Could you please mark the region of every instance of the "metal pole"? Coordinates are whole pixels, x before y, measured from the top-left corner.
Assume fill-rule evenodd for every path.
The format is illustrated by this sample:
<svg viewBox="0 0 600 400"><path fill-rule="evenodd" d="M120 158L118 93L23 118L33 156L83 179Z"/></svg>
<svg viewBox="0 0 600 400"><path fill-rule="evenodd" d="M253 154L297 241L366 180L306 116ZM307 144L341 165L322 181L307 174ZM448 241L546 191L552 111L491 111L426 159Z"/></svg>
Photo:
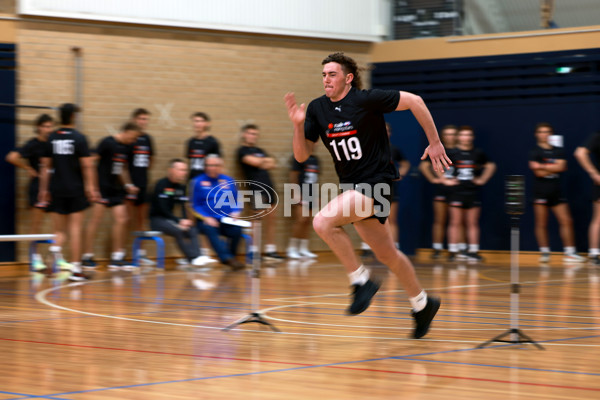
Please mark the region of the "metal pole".
<svg viewBox="0 0 600 400"><path fill-rule="evenodd" d="M261 219L257 219L253 221L253 243L256 250L252 256L253 266L251 275L252 279L252 294L251 292L252 297L251 301L252 305L252 311L258 311L260 308L260 301L259 297L260 291L260 276L261 260L260 256L261 240Z"/></svg>
<svg viewBox="0 0 600 400"><path fill-rule="evenodd" d="M520 339L517 333L519 321L518 322L519 304L519 294L520 290L519 277L519 238L520 236L518 224L518 217L512 217L511 240L511 320L511 340L516 342Z"/></svg>

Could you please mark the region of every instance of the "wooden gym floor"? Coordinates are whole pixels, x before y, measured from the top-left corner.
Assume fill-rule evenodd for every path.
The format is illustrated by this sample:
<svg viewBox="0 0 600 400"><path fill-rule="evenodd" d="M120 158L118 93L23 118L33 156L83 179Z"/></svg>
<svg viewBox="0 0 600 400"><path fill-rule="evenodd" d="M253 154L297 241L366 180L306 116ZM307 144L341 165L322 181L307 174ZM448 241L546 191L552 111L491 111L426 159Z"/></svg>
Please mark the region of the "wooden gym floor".
<svg viewBox="0 0 600 400"><path fill-rule="evenodd" d="M344 271L330 254L321 254L316 262L286 262L261 270L260 311L282 333L273 333L268 327L253 322L224 333L223 328L251 312L251 277L247 272L228 272L218 266L207 272L166 271L114 272L99 271L92 281L74 284L46 277L0 278L0 399L30 399L92 400L101 399L427 399L600 399L600 270L592 265L562 265L556 255L554 263L543 267L533 262L521 266L520 330L545 348L541 351L533 345L495 342L481 349L476 346L510 329L510 269L508 263L490 260L481 264L431 262L424 257L417 259L417 273L428 292L442 297L442 306L427 338L415 341L409 338L412 325L407 299L396 279L381 266L373 265L374 273L386 279L370 308L360 316L345 316L349 290Z"/></svg>

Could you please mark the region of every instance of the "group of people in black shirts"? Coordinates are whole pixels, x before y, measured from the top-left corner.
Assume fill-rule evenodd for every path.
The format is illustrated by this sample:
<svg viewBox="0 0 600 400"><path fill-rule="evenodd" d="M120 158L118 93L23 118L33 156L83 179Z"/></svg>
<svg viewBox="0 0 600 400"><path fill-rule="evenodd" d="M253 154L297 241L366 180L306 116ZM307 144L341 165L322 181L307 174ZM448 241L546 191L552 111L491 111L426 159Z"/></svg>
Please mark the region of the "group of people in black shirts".
<svg viewBox="0 0 600 400"><path fill-rule="evenodd" d="M495 173L495 165L482 150L473 146L474 132L473 127L448 125L441 129L441 138L453 165L442 173L435 175L428 160L422 161L419 168L428 181L435 185L435 192L433 200L434 219L432 228L433 248L432 259L438 259L442 257L444 238L447 237L449 262L464 259L478 261L482 260L479 250L480 189ZM564 249L563 262L585 262L586 258L576 253L573 223L567 200L561 188L560 174L567 170L567 163L565 154L561 147L553 146L550 139L554 132L552 125L546 122L539 122L535 128L536 146L530 151L529 166L534 176L532 201L535 219L535 234L541 254L539 261L545 263L550 261L551 253L548 234L548 221L550 210L556 216ZM600 185L600 172L590 158L590 154L600 158L600 134L593 134L583 145L577 148L575 155L581 165L590 175L595 184L594 199L594 214L589 230L589 259L595 263L600 265Z"/></svg>
<svg viewBox="0 0 600 400"><path fill-rule="evenodd" d="M54 119L48 114L39 115L35 123L36 136L20 148L9 153L5 160L27 170L31 178L29 186L29 204L32 209L31 233L40 233L43 212L51 213L57 242L49 248L60 270L71 271L71 280L87 279L83 269L94 269L97 265L94 256L94 242L105 211L110 210L112 218L111 231L111 252L108 269L129 268L125 248L128 230L144 231L149 223L150 228L174 237L185 258L181 262L196 266L202 266L217 261L202 253L197 236L201 232L208 237L221 262L236 270L245 268L235 257L241 233L239 227L230 227L214 234L210 228L220 224L206 206L199 205L203 199L188 199L187 184L198 177L200 186L207 185L212 179L208 171L215 172L216 184L229 177L222 175L223 162L219 141L210 134L210 116L200 111L191 116L194 136L185 143L188 162L178 157L169 162L167 176L157 181L152 189L148 177L155 151L151 136L146 132L150 118L150 112L141 108L134 110L130 118L116 134L103 138L92 152L85 136L75 129L74 121L79 108L72 104L63 104L59 109L60 127L56 130ZM259 182L272 190L273 184L269 171L276 167L276 161L257 145L260 128L252 123L241 128L241 145L236 154L246 179ZM302 218L303 212L294 212L298 220L291 238L287 254L289 258L316 258L308 247L310 218ZM291 175L297 183L317 183L319 171L318 159L313 157L305 163L292 162ZM264 216L265 236L264 257L268 260L282 260L275 246L275 212L269 212ZM40 254L34 254L32 262L34 270L41 272L47 267ZM214 237L224 233L230 240L227 251L220 251L225 247ZM62 248L68 237L70 251L69 263L62 255ZM143 262L150 263L143 248L138 255ZM84 212L91 204L91 214L84 225ZM273 206L272 197L265 197L268 208ZM193 206L190 213L187 205L191 202Z"/></svg>

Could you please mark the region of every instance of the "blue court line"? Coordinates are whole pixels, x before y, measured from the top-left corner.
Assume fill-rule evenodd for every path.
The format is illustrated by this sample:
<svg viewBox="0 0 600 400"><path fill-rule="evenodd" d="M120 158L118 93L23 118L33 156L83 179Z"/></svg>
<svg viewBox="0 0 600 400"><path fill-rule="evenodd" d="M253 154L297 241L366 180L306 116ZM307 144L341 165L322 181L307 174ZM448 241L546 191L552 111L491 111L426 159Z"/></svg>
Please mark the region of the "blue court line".
<svg viewBox="0 0 600 400"><path fill-rule="evenodd" d="M141 387L145 387L166 384L187 382L239 377L302 370L339 366L378 361L393 360L405 360L409 361L416 357L472 351L505 347L519 345L510 343L490 346L483 348L476 348L458 349L401 356L395 356L361 360L324 364L295 367L264 371L224 375L219 375L206 377L194 378L129 385L101 388L70 392L57 393L48 396L57 396L106 391L110 390L127 389ZM583 339L600 337L599 335L557 339L537 342L542 343ZM525 370L530 370L530 368L512 367L505 367L510 369ZM575 371L548 371L552 372L570 373L577 374ZM8 400L16 400L25 399L30 397L24 398L6 399ZM499 369L503 366L497 366ZM543 369L539 372L545 372Z"/></svg>
<svg viewBox="0 0 600 400"><path fill-rule="evenodd" d="M19 399L40 398L44 399L63 400L71 400L69 399L55 397L53 397L49 395L39 395L41 396L21 393L11 392L0 391L0 394L24 396L27 396L25 397L19 397Z"/></svg>

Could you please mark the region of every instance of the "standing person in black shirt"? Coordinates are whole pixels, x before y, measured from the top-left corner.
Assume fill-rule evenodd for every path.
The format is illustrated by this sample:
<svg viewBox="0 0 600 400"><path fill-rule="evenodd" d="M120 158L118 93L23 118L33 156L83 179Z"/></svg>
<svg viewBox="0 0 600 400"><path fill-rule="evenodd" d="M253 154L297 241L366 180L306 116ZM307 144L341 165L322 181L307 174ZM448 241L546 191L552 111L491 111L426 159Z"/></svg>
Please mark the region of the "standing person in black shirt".
<svg viewBox="0 0 600 400"><path fill-rule="evenodd" d="M193 128L195 136L189 139L186 146L186 156L189 160L189 178L190 182L196 176L204 173L204 167L205 157L209 154L214 154L221 155L220 148L220 144L216 138L209 134L210 128L210 118L205 112L196 112L191 117L193 124Z"/></svg>
<svg viewBox="0 0 600 400"><path fill-rule="evenodd" d="M546 263L550 261L550 247L547 227L549 208L553 211L560 227L560 233L564 248L563 262L582 262L586 259L576 253L573 222L567 201L562 194L560 179L560 174L567 170L567 162L563 150L550 144L549 137L554 134L552 126L548 123L543 122L536 125L535 134L537 145L529 154L529 167L535 175L533 187L534 195L535 234L541 253L540 262Z"/></svg>
<svg viewBox="0 0 600 400"><path fill-rule="evenodd" d="M298 184L301 190L299 194L300 198L300 202L294 205L292 211L294 219L294 223L292 229L292 235L289 241L287 252L287 258L291 259L310 258L314 258L318 257L308 249L309 240L308 237L312 220L313 210L317 207L319 199L318 192L318 178L320 170L318 157L311 155L307 160L302 163L297 162L293 157L291 161L290 182Z"/></svg>
<svg viewBox="0 0 600 400"><path fill-rule="evenodd" d="M134 143L141 132L139 126L131 122L123 125L120 132L114 135L106 137L100 141L94 158L98 160L97 171L101 198L92 206L92 215L86 226L84 251L82 262L83 267L94 268L97 264L93 261L94 251L94 239L97 235L99 225L104 215L106 208L110 208L113 219L111 235L112 243L112 250L108 269L117 269L126 267L124 260L125 252L125 234L127 229L128 217L125 199L127 193L136 195L139 189L132 183L127 164L130 151L130 145Z"/></svg>
<svg viewBox="0 0 600 400"><path fill-rule="evenodd" d="M204 173L205 169L205 158L210 154L215 154L221 156L220 145L219 141L213 136L208 134L211 128L211 120L208 114L201 112L195 112L191 117L195 136L189 139L186 146L187 150L186 156L189 160L189 181L191 182L193 178ZM217 261L209 256L210 246L206 237L202 236L201 241L202 245L201 252L204 257L206 263Z"/></svg>
<svg viewBox="0 0 600 400"><path fill-rule="evenodd" d="M39 202L49 202L48 210L52 216L56 237L56 245L50 246L50 250L54 253L57 265L61 270L71 270L70 280L82 280L86 279L82 272L80 263L81 255L81 241L84 210L89 207L89 201L94 202L98 197L96 185L96 174L86 138L83 134L74 129L75 114L80 109L74 104L66 103L59 107L61 127L50 135L41 162ZM66 241L68 231L71 254L71 263L67 263L62 256L62 247Z"/></svg>
<svg viewBox="0 0 600 400"><path fill-rule="evenodd" d="M593 260L595 265L600 265L600 165L600 131L589 136L583 145L578 147L575 152L575 156L583 169L587 172L592 180L593 186L593 215L588 230L589 252L588 257Z"/></svg>
<svg viewBox="0 0 600 400"><path fill-rule="evenodd" d="M358 314L366 310L380 285L370 279L370 272L360 262L354 251L350 238L342 226L352 223L362 239L369 244L378 259L393 271L403 285L409 297L415 322L414 338L422 338L427 332L441 302L438 298L427 295L418 281L411 261L394 246L387 219L392 181L398 178L398 173L391 161L390 144L386 132L383 114L397 110L410 110L423 128L430 144L425 150L423 157L430 156L435 170L444 170L450 162L439 139L431 114L420 97L410 93L390 90L361 90L361 81L358 67L355 61L342 53L334 53L324 59L322 72L325 95L312 101L306 110L304 104L298 106L293 93L286 94L285 99L290 119L294 126L293 148L296 161L303 162L314 150L315 143L320 137L332 156L341 183L351 187L332 200L314 217L313 224L316 232L330 247L345 267L354 290L354 299L348 310L348 314Z"/></svg>
<svg viewBox="0 0 600 400"><path fill-rule="evenodd" d="M471 126L461 126L458 130L456 151L452 153L452 159L455 169L455 176L458 181L449 197L449 208L450 220L448 230L448 237L449 261L456 260L462 224L466 224L466 234L468 245L467 259L475 261L483 260L479 253L479 245L480 235L479 220L481 209L480 193L481 187L487 183L496 170L496 166L481 149L474 147L474 132Z"/></svg>
<svg viewBox="0 0 600 400"><path fill-rule="evenodd" d="M187 211L186 207L188 202L185 185L188 172L187 166L184 160L180 159L174 159L169 162L167 176L159 180L155 185L151 201L150 214L150 223L151 229L162 232L175 238L180 249L184 254L189 264L196 266L200 266L205 264L205 260L200 256L197 237L198 234L193 220L187 217ZM180 208L179 216L176 214L175 207Z"/></svg>
<svg viewBox="0 0 600 400"><path fill-rule="evenodd" d="M259 134L259 129L257 125L251 124L247 124L241 128L242 144L238 150L238 160L244 173L246 179L258 182L266 188L262 195L262 204L271 209L276 197L273 183L269 171L277 167L275 159L271 157L262 149L256 146ZM266 260L277 261L285 259L278 254L275 242L276 216L276 212L265 212L264 223L265 237L264 256Z"/></svg>
<svg viewBox="0 0 600 400"><path fill-rule="evenodd" d="M129 172L133 185L139 189L137 193L128 194L126 198L127 211L130 219L133 231L144 231L147 224L149 194L148 191L148 172L152 165L152 161L154 153L154 148L152 138L146 131L150 120L151 113L147 110L143 108L138 108L131 113L131 121L139 127L141 131L137 138L136 142L131 146L128 161ZM154 264L151 260L147 259L145 249L139 249L140 260L146 264Z"/></svg>
<svg viewBox="0 0 600 400"><path fill-rule="evenodd" d="M431 162L427 159L420 162L419 169L429 182L436 186L434 188L433 207L432 244L433 249L432 258L437 259L441 257L447 230L448 214L448 200L451 193L458 183L454 175L455 169L453 165L441 174L437 174L433 171ZM442 128L440 135L448 156L452 160L455 149L457 137L457 127L453 125L447 125ZM466 253L466 244L464 240L464 228L461 228L459 251Z"/></svg>
<svg viewBox="0 0 600 400"><path fill-rule="evenodd" d="M40 233L41 227L41 223L47 207L47 203L38 201L39 187L40 160L44 153L48 137L54 128L54 120L49 114L42 114L36 119L35 126L36 137L32 138L22 147L7 154L6 161L18 167L26 170L31 178L29 183L28 194L28 198L31 220L29 224L29 233L33 234ZM40 254L37 253L33 255L33 270L40 272L46 269L45 265Z"/></svg>

